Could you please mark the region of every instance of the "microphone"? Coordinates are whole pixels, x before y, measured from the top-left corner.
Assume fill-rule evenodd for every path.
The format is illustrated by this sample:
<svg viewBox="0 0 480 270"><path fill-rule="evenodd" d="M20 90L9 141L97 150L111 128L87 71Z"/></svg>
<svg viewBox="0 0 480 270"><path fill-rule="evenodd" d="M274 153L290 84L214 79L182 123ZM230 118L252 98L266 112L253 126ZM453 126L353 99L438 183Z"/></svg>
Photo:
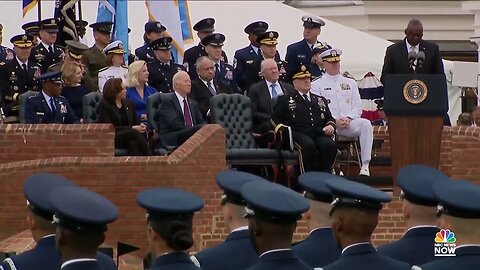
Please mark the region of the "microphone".
<svg viewBox="0 0 480 270"><path fill-rule="evenodd" d="M423 51L419 51L417 55L417 67L416 67L417 69L422 67L423 65L423 63L425 59L425 53Z"/></svg>
<svg viewBox="0 0 480 270"><path fill-rule="evenodd" d="M411 51L408 55L408 59L409 67L413 69L415 60L417 59L417 53L415 51Z"/></svg>

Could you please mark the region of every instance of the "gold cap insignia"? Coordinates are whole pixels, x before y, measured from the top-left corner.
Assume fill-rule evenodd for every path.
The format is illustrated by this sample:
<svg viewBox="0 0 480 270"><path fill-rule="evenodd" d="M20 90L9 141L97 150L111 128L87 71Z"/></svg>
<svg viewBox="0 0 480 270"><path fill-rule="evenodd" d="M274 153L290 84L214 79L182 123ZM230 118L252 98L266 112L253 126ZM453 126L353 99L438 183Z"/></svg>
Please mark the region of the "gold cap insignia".
<svg viewBox="0 0 480 270"><path fill-rule="evenodd" d="M27 41L28 39L29 38L25 35L22 36L22 41Z"/></svg>
<svg viewBox="0 0 480 270"><path fill-rule="evenodd" d="M272 39L274 38L274 33L272 32L269 33L269 38L273 38Z"/></svg>
<svg viewBox="0 0 480 270"><path fill-rule="evenodd" d="M56 24L55 19L52 19L51 22L51 24Z"/></svg>
<svg viewBox="0 0 480 270"><path fill-rule="evenodd" d="M118 46L119 49L123 49L123 44L121 43L119 43Z"/></svg>
<svg viewBox="0 0 480 270"><path fill-rule="evenodd" d="M161 23L157 23L157 28L161 28L162 27Z"/></svg>
<svg viewBox="0 0 480 270"><path fill-rule="evenodd" d="M301 71L304 72L306 71L306 68L303 64L301 67Z"/></svg>

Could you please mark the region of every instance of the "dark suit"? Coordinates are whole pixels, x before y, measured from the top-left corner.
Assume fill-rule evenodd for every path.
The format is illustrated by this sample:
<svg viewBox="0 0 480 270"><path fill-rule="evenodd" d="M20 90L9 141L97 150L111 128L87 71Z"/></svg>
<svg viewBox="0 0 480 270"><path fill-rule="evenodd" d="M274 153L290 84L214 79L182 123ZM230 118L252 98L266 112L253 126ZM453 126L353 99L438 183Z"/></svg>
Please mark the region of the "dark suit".
<svg viewBox="0 0 480 270"><path fill-rule="evenodd" d="M407 231L404 236L400 239L391 243L381 246L378 249L379 253L397 260L405 262L411 265L420 265L443 257L434 257L434 246L431 239L435 239L435 234L441 230L437 227L430 226L428 227L423 227L413 228Z"/></svg>
<svg viewBox="0 0 480 270"><path fill-rule="evenodd" d="M261 255L258 260L257 263L246 269L251 270L273 270L271 269L280 270L311 270L312 268L307 265L303 262L296 256L292 250L280 250L278 251L273 251L266 254Z"/></svg>
<svg viewBox="0 0 480 270"><path fill-rule="evenodd" d="M196 267L189 257L186 252L175 252L171 253L165 254L158 257L153 261L152 266L148 269L153 270L200 270L200 268Z"/></svg>
<svg viewBox="0 0 480 270"><path fill-rule="evenodd" d="M0 264L0 269L9 270L13 269L32 270L40 268L46 270L56 270L60 269L61 263L60 255L55 246L55 238L54 235L40 239L33 249L27 251L7 259ZM97 261L103 268L103 270L115 270L116 266L112 259L103 253L97 252Z"/></svg>
<svg viewBox="0 0 480 270"><path fill-rule="evenodd" d="M210 100L214 95L208 88L206 84L199 78L193 80L191 90L190 97L197 102L201 113L203 118L207 120L207 113L210 108ZM232 94L233 92L229 86L222 81L217 80L213 78L213 83L212 88L213 86L217 94L223 93L228 94Z"/></svg>
<svg viewBox="0 0 480 270"><path fill-rule="evenodd" d="M79 121L68 101L65 97L59 96L55 98L55 115L52 111L47 100L46 101L42 91L36 94L27 98L25 102L25 123L38 124L42 123L45 124L53 123L66 124L78 123Z"/></svg>
<svg viewBox="0 0 480 270"><path fill-rule="evenodd" d="M331 263L335 261L341 254L341 250L338 249L336 242L333 236L332 228L318 228L311 232L309 236L304 240L300 242L295 244L292 248L296 255L304 262L308 265L312 267L322 267Z"/></svg>
<svg viewBox="0 0 480 270"><path fill-rule="evenodd" d="M160 111L159 128L158 134L159 133L161 144L164 146L179 146L184 142L198 130L204 122L197 103L192 100L187 98L189 104L193 127L186 128L183 111L175 93L173 92L162 95L162 103Z"/></svg>
<svg viewBox="0 0 480 270"><path fill-rule="evenodd" d="M0 62L0 90L2 103L2 107L6 116L19 116L19 111L18 96L28 91L37 91L41 89L41 85L36 78L41 75L41 68L36 62L28 61L27 68L29 72L24 72L21 66L15 58L6 62Z"/></svg>
<svg viewBox="0 0 480 270"><path fill-rule="evenodd" d="M246 69L244 72L245 81L244 82L247 92L251 85L260 81L264 79L264 77L260 75L261 69L261 62L266 59L262 58L258 58L251 63L250 64L246 63ZM281 60L276 60L279 73L279 81L286 82L290 81L287 75L287 64L286 62Z"/></svg>
<svg viewBox="0 0 480 270"><path fill-rule="evenodd" d="M248 92L248 95L250 99L252 104L253 124L253 128L254 132L261 133L265 132L273 128L269 121L272 116L273 107L272 100L270 93L271 90L269 89L265 80L256 83L251 86ZM278 82L276 90L278 95L284 94L288 92L296 92L292 85L282 82ZM277 87L279 83L280 87Z"/></svg>
<svg viewBox="0 0 480 270"><path fill-rule="evenodd" d="M184 54L183 63L184 65L187 69L190 76L191 80L198 78L198 76L196 70L196 62L199 57L203 56L207 56L207 54L204 47L200 42L197 46L194 46L186 50ZM228 63L228 58L225 52L223 50L222 53L222 57L221 61Z"/></svg>
<svg viewBox="0 0 480 270"><path fill-rule="evenodd" d="M199 263L201 270L243 270L253 265L258 260L258 256L249 237L249 233L248 229L233 232L226 238L224 242L218 245L201 251L196 254L195 258Z"/></svg>
<svg viewBox="0 0 480 270"><path fill-rule="evenodd" d="M455 251L456 257L449 257L439 260L434 261L420 266L422 270L453 270L451 269L460 270L476 270L480 269L480 246L466 246L462 247L457 247ZM419 268L411 268L415 270Z"/></svg>
<svg viewBox="0 0 480 270"><path fill-rule="evenodd" d="M48 67L64 59L64 52L57 44L51 45L53 50L53 54L49 53L48 49L44 47L45 46L41 43L36 46L32 48L29 60L36 62L41 66L41 70L43 74L44 73L46 72Z"/></svg>
<svg viewBox="0 0 480 270"><path fill-rule="evenodd" d="M382 71L381 80L382 84L385 84L385 75L390 74L414 74L414 70L409 67L408 58L408 51L405 37L403 40L389 46L386 50ZM429 41L421 40L419 44L419 50L425 52L425 59L422 67L415 70L415 73L420 74L444 74L444 67L438 45ZM450 120L447 113L444 120L444 125L451 125Z"/></svg>
<svg viewBox="0 0 480 270"><path fill-rule="evenodd" d="M332 263L324 267L323 266L323 270L342 270L346 269L367 270L410 270L411 266L409 264L395 260L380 254L376 251L375 247L370 244L360 244L347 248L341 255L339 259Z"/></svg>

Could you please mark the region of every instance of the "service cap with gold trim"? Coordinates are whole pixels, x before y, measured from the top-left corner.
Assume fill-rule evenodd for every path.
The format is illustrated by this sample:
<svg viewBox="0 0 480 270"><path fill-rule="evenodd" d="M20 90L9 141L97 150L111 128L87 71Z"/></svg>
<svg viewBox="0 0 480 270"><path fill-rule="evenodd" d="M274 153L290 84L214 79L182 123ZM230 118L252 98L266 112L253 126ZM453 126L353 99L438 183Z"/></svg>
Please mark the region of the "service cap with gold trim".
<svg viewBox="0 0 480 270"><path fill-rule="evenodd" d="M121 40L116 40L107 45L102 51L105 55L110 54L124 54L125 52L124 46Z"/></svg>
<svg viewBox="0 0 480 270"><path fill-rule="evenodd" d="M320 56L324 62L338 62L340 61L340 57L342 53L343 52L339 49L329 49L320 54Z"/></svg>
<svg viewBox="0 0 480 270"><path fill-rule="evenodd" d="M202 39L201 43L205 46L209 45L219 47L223 46L225 44L223 44L226 38L224 37L226 36L220 33L214 33L212 34L211 34Z"/></svg>
<svg viewBox="0 0 480 270"><path fill-rule="evenodd" d="M22 29L26 32L25 33L30 35L37 36L39 35L39 31L40 27L39 26L39 22L37 21L32 21L34 22L29 22L22 25Z"/></svg>
<svg viewBox="0 0 480 270"><path fill-rule="evenodd" d="M304 64L301 64L300 66L295 69L293 73L292 80L306 78L311 78L311 74L308 69Z"/></svg>
<svg viewBox="0 0 480 270"><path fill-rule="evenodd" d="M311 15L303 15L301 19L303 22L303 26L306 28L320 28L325 25L325 22L319 17Z"/></svg>
<svg viewBox="0 0 480 270"><path fill-rule="evenodd" d="M71 40L67 40L65 41L66 45L66 48L68 52L69 56L75 59L80 60L83 58L83 52L89 49L90 48L86 45L80 42Z"/></svg>
<svg viewBox="0 0 480 270"><path fill-rule="evenodd" d="M318 42L314 47L312 51L312 55L313 55L325 52L327 50L332 49L332 47L326 43L324 42Z"/></svg>
<svg viewBox="0 0 480 270"><path fill-rule="evenodd" d="M279 34L279 33L275 31L268 31L259 35L258 34L257 41L258 43L266 45L277 45L278 43L277 38L278 40Z"/></svg>
<svg viewBox="0 0 480 270"><path fill-rule="evenodd" d="M28 48L33 46L33 43L34 37L30 35L26 34L20 34L22 35L17 35L11 38L10 41L13 45L22 48Z"/></svg>
<svg viewBox="0 0 480 270"><path fill-rule="evenodd" d="M44 30L48 32L58 32L58 23L56 19L54 18L47 18L49 19L45 19L40 22L40 30Z"/></svg>

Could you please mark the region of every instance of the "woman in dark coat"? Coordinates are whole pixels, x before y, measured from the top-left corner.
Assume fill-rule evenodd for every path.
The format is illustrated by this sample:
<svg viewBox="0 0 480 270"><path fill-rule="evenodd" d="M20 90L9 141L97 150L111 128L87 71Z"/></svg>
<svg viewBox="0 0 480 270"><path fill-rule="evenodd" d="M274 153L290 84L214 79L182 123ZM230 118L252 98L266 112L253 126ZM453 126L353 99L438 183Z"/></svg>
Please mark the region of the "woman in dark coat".
<svg viewBox="0 0 480 270"><path fill-rule="evenodd" d="M131 101L126 99L126 88L121 78L111 78L105 83L103 91L103 99L99 105L98 109L99 117L99 123L111 123L115 128L115 148L127 148L130 155L136 156L138 155L142 156L150 155L149 147L144 135L147 130L145 125L139 123L134 106Z"/></svg>

